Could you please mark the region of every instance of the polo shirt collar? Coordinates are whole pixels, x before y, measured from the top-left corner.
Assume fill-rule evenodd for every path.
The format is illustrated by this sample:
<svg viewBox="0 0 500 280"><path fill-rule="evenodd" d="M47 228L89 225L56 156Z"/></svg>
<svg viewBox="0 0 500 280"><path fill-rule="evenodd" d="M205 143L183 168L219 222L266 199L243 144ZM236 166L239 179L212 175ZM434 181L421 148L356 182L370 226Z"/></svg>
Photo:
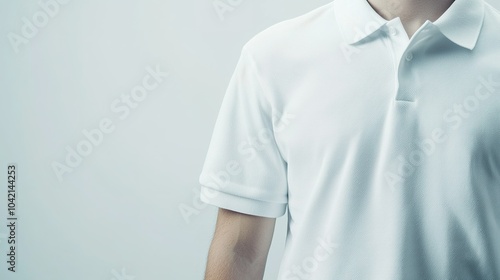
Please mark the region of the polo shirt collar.
<svg viewBox="0 0 500 280"><path fill-rule="evenodd" d="M484 18L484 2L481 0L455 0L454 2L440 18L433 22L428 22L436 27L443 35L456 44L468 49L473 49L476 43L480 33ZM380 29L389 22L377 13L366 0L334 0L336 18L345 41L348 44L354 44L361 41Z"/></svg>
<svg viewBox="0 0 500 280"><path fill-rule="evenodd" d="M483 0L455 0L453 4L449 8L440 18L432 23L437 26L441 33L454 43L470 50L474 48L480 33L484 18L485 9Z"/></svg>
<svg viewBox="0 0 500 280"><path fill-rule="evenodd" d="M366 0L334 0L335 15L345 42L349 44L354 44L362 40L375 32L388 22L377 13Z"/></svg>

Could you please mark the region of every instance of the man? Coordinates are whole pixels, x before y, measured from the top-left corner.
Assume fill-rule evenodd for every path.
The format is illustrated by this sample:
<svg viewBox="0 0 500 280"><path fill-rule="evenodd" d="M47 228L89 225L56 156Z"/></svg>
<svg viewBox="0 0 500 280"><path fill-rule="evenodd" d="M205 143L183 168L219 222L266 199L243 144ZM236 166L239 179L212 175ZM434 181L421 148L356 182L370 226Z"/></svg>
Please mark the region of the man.
<svg viewBox="0 0 500 280"><path fill-rule="evenodd" d="M288 206L288 229L285 248L278 279L500 279L500 13L482 0L336 0L300 16L281 22L259 33L245 44L221 107L200 179L202 200L220 208L207 262L206 279L262 279L276 218L282 216Z"/></svg>

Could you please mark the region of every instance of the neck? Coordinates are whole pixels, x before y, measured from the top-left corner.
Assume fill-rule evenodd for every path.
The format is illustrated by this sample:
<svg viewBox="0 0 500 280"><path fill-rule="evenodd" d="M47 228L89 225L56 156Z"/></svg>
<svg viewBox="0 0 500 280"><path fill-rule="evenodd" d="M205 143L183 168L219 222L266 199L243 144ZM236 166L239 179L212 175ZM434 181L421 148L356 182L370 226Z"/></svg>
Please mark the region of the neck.
<svg viewBox="0 0 500 280"><path fill-rule="evenodd" d="M397 17L399 17L404 27L410 38L426 20L433 22L436 20L450 7L454 0L367 0L368 2L376 12L386 20L391 20Z"/></svg>

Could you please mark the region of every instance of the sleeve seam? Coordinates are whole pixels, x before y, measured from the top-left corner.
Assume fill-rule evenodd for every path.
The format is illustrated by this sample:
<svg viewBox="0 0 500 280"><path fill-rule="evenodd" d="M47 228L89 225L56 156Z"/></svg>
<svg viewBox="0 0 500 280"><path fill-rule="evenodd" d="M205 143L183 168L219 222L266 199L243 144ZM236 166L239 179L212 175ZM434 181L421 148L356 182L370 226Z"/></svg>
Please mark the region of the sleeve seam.
<svg viewBox="0 0 500 280"><path fill-rule="evenodd" d="M222 208L229 209L238 212L253 215L275 218L281 217L285 213L289 203L275 203L262 201L236 195L225 193L215 189L216 194L220 192L219 196L207 196L202 193L200 195L200 200L208 204Z"/></svg>
<svg viewBox="0 0 500 280"><path fill-rule="evenodd" d="M251 62L251 67L257 80L261 93L266 101L269 108L269 113L270 123L273 135L273 141L275 142L279 154L281 159L286 164L288 164L277 142L275 133L274 124L274 112L272 104L268 95L268 91L264 90L263 83L261 77L256 60L252 53L248 48L248 43L243 46L242 50L242 54L247 54Z"/></svg>
<svg viewBox="0 0 500 280"><path fill-rule="evenodd" d="M243 45L243 53L246 53L249 57L251 61L251 66L258 83L260 90L260 91L265 99L270 109L272 110L272 107L267 91L264 89L260 73L258 69L256 61L253 55L248 49L248 44Z"/></svg>

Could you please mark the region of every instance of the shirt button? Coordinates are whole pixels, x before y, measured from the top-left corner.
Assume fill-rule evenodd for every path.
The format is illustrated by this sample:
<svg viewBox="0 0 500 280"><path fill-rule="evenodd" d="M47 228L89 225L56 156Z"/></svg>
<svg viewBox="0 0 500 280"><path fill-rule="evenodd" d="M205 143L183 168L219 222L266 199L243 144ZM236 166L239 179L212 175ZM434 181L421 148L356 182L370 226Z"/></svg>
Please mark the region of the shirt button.
<svg viewBox="0 0 500 280"><path fill-rule="evenodd" d="M405 58L406 60L407 61L411 61L413 59L413 55L411 52L407 54Z"/></svg>
<svg viewBox="0 0 500 280"><path fill-rule="evenodd" d="M396 28L393 27L389 27L389 33L393 36L397 35L397 31Z"/></svg>

